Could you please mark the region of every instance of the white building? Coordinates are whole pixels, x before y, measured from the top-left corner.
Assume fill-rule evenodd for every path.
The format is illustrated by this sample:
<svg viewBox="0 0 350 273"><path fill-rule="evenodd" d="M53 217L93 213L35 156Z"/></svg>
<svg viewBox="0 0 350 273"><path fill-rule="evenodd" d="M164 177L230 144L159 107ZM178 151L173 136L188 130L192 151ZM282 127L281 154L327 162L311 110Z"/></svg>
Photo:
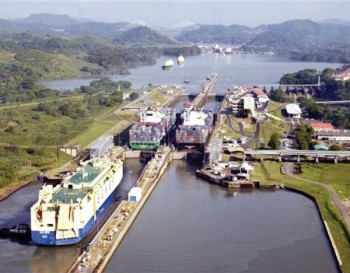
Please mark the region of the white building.
<svg viewBox="0 0 350 273"><path fill-rule="evenodd" d="M129 191L128 196L128 201L131 202L139 202L141 200L142 194L142 189L139 187L134 187Z"/></svg>
<svg viewBox="0 0 350 273"><path fill-rule="evenodd" d="M330 130L332 131L326 130L320 130L315 132L315 136L317 140L326 140L341 141L339 142L346 141L350 141L350 131L348 130Z"/></svg>
<svg viewBox="0 0 350 273"><path fill-rule="evenodd" d="M298 105L294 103L290 103L292 104L288 104L285 106L285 110L286 110L288 116L291 117L296 118L300 118L302 113L301 109L300 109L299 105Z"/></svg>
<svg viewBox="0 0 350 273"><path fill-rule="evenodd" d="M249 96L245 96L244 98L243 96L243 110L249 110L251 111L251 115L254 116L255 114L255 99L253 97Z"/></svg>

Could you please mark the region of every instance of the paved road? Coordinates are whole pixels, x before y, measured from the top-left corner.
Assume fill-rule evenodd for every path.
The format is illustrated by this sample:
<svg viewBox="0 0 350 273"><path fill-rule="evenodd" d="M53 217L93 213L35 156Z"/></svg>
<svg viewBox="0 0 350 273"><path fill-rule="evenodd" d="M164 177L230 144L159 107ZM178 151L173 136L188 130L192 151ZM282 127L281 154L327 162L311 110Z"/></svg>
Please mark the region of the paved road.
<svg viewBox="0 0 350 273"><path fill-rule="evenodd" d="M293 178L301 180L309 183L318 185L323 187L327 189L330 194L331 197L333 202L339 210L343 217L346 223L348 228L350 228L350 215L348 210L343 203L339 198L334 189L331 185L326 184L308 179L302 178L293 174L293 163L288 163L284 166L286 166L285 170L287 175Z"/></svg>

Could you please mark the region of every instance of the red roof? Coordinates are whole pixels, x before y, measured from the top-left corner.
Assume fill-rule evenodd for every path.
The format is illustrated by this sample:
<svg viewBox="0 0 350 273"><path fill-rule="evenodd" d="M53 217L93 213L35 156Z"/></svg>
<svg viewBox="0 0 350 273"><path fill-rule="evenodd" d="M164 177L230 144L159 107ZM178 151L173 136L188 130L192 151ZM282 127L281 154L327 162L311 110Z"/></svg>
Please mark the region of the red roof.
<svg viewBox="0 0 350 273"><path fill-rule="evenodd" d="M191 108L192 107L192 103L188 101L186 101L183 105L184 108Z"/></svg>
<svg viewBox="0 0 350 273"><path fill-rule="evenodd" d="M314 130L334 130L334 128L331 123L314 122L313 122L312 121L311 126Z"/></svg>
<svg viewBox="0 0 350 273"><path fill-rule="evenodd" d="M252 93L258 96L259 95L266 95L266 94L263 90L256 88L255 88L251 90L251 94Z"/></svg>

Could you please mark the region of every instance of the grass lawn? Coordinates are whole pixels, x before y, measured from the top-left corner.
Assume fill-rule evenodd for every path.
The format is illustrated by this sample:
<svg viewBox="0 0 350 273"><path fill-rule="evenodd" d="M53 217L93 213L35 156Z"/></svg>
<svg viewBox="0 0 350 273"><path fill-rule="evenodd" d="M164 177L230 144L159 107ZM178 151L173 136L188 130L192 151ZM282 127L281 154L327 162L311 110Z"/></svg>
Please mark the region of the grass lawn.
<svg viewBox="0 0 350 273"><path fill-rule="evenodd" d="M226 116L222 116L223 122L222 120L221 126L215 126L218 128L216 132L218 132L218 137L221 138L224 136L234 138L232 139L237 139L241 138L242 135L232 130L228 124L228 122L226 118ZM238 124L237 126L237 130L239 130ZM236 128L234 125L233 123L234 128Z"/></svg>
<svg viewBox="0 0 350 273"><path fill-rule="evenodd" d="M273 101L270 100L268 106L267 112L279 118L283 119L282 113L281 110L286 104L287 103L281 103Z"/></svg>
<svg viewBox="0 0 350 273"><path fill-rule="evenodd" d="M289 129L288 126L284 123L283 122L271 119L265 119L265 121L261 124L259 138L262 139L266 146L269 141L273 133L277 132L277 133L281 134L285 131L287 131L288 133Z"/></svg>
<svg viewBox="0 0 350 273"><path fill-rule="evenodd" d="M57 167L70 160L71 156L54 148L33 147L25 148L21 148L14 146L10 147L0 147L0 188L4 187L12 183L22 180L32 179L42 170L49 170Z"/></svg>
<svg viewBox="0 0 350 273"><path fill-rule="evenodd" d="M318 181L332 185L335 190L341 199L350 198L350 165L345 163L343 164L337 163L339 164L327 164L323 163L315 164L308 163L310 164L302 164L302 172L301 177L310 179L316 181Z"/></svg>
<svg viewBox="0 0 350 273"><path fill-rule="evenodd" d="M263 161L265 162L256 163L252 179L261 181L263 183L282 183L288 186L302 191L314 197L320 209L323 218L327 223L330 229L341 257L343 264L343 272L350 272L350 241L349 239L350 233L338 210L333 203L327 190L323 187L287 177L280 173L280 168L283 163ZM335 174L336 172L330 171Z"/></svg>

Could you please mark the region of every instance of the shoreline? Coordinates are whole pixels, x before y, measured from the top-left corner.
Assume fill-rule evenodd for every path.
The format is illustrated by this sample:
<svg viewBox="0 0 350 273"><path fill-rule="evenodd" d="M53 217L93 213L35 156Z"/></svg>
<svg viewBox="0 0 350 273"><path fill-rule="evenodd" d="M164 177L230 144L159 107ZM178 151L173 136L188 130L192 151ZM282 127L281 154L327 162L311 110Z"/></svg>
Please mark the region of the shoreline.
<svg viewBox="0 0 350 273"><path fill-rule="evenodd" d="M0 202L4 201L5 200L11 196L12 194L25 187L34 182L36 181L33 179L31 180L27 180L5 186L4 188L0 189Z"/></svg>

